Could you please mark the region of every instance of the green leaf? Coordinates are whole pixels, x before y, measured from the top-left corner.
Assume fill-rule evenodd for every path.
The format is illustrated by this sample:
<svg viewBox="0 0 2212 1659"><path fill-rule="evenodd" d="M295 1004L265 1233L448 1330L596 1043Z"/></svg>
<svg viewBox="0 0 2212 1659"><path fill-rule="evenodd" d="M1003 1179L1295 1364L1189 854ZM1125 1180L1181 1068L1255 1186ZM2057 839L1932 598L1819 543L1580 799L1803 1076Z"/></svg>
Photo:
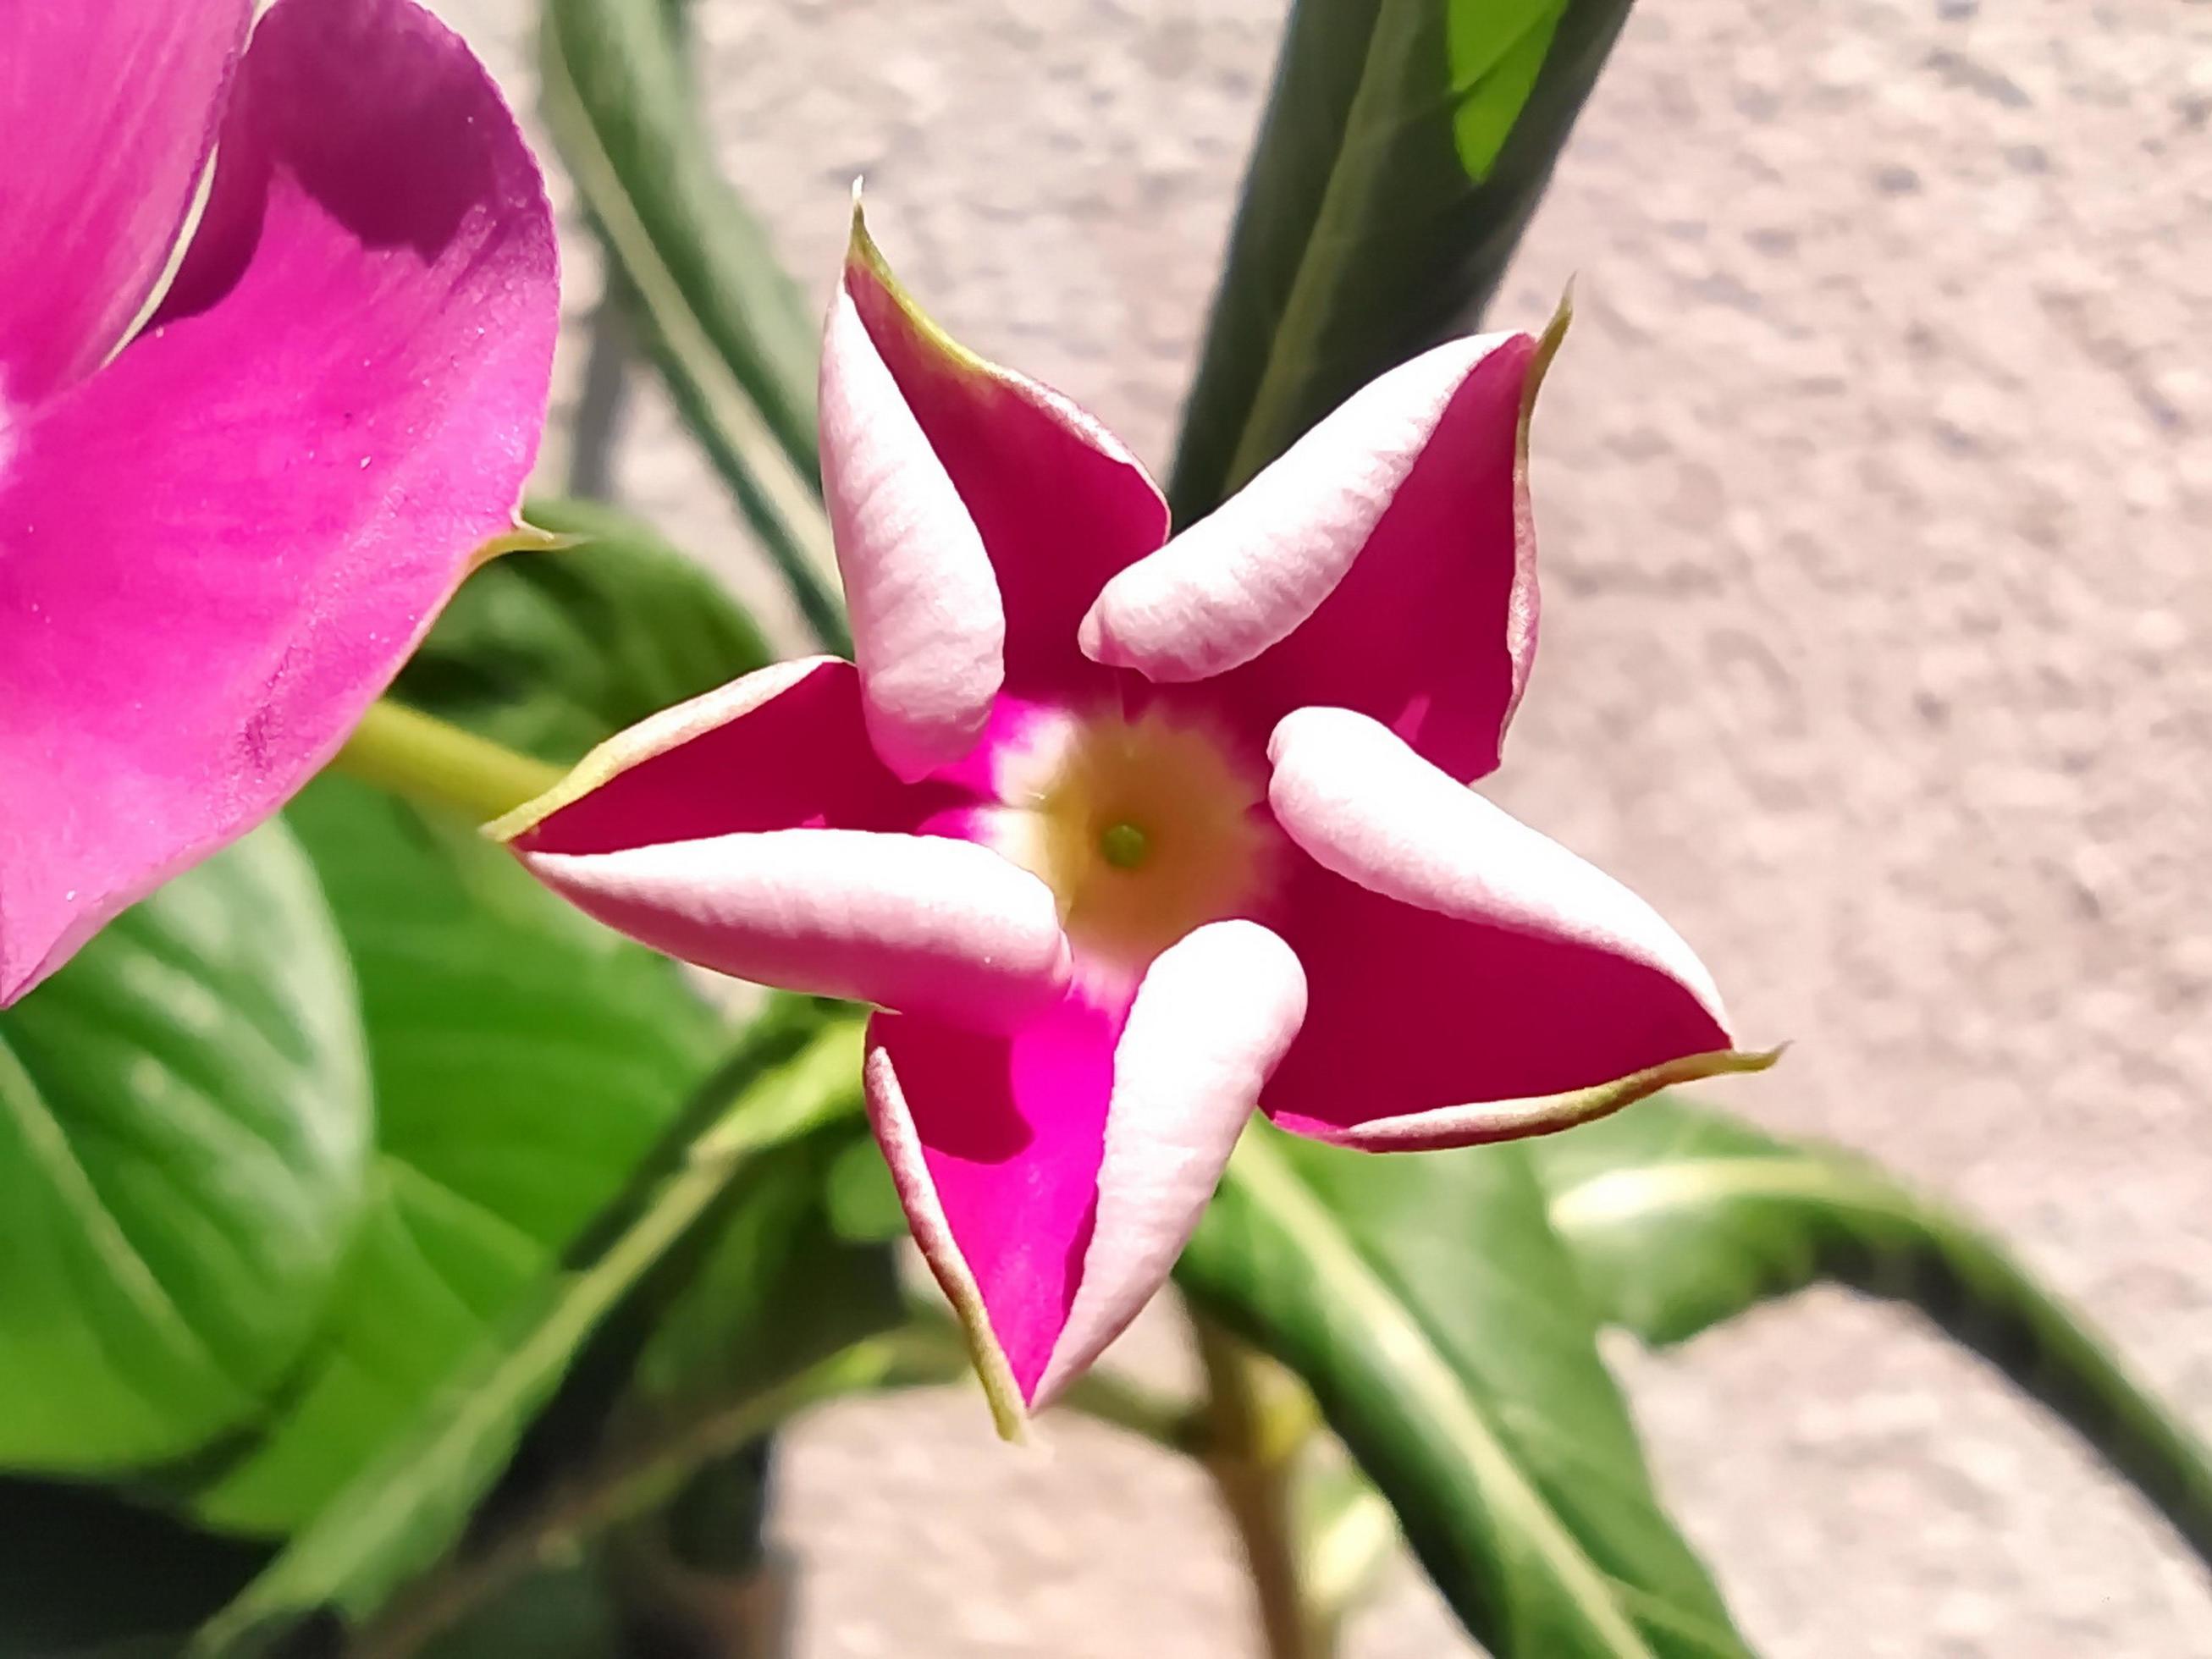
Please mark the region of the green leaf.
<svg viewBox="0 0 2212 1659"><path fill-rule="evenodd" d="M313 1333L362 1208L370 1115L368 1073L347 963L311 866L282 826L269 826L170 883L99 933L68 965L0 1019L0 1464L81 1473L179 1457L258 1413Z"/></svg>
<svg viewBox="0 0 2212 1659"><path fill-rule="evenodd" d="M818 495L815 415L816 323L796 287L777 263L763 229L713 164L711 146L698 120L669 15L659 0L548 0L540 25L544 114L586 211L635 301L636 319L678 404L779 568L806 620L830 649L849 647Z"/></svg>
<svg viewBox="0 0 2212 1659"><path fill-rule="evenodd" d="M1413 1548L1467 1627L1498 1659L1571 1659L1583 1656L1704 1659L1746 1653L1712 1583L1655 1497L1630 1419L1595 1347L1596 1326L1565 1253L1551 1234L1524 1150L1516 1145L1386 1158L1326 1147L1255 1127L1240 1146L1221 1191L1177 1271L1186 1291L1204 1311L1262 1346L1304 1379L1333 1427L1394 1507Z"/></svg>
<svg viewBox="0 0 2212 1659"><path fill-rule="evenodd" d="M1525 3L1450 4L1447 0L1446 40L1455 149L1466 175L1478 185L1489 179L1503 146L1524 109L1549 52L1569 0L1536 0Z"/></svg>
<svg viewBox="0 0 2212 1659"><path fill-rule="evenodd" d="M575 1355L627 1296L710 1214L761 1157L859 1109L860 1027L842 1020L820 1031L794 1054L780 1040L762 1053L745 1050L725 1067L703 1098L709 1105L735 1101L691 1127L666 1174L650 1182L617 1228L601 1229L555 1274L538 1286L413 1419L404 1434L388 1443L244 1593L202 1632L197 1650L209 1655L256 1650L325 1608L350 1621L365 1616L445 1548L504 1467L522 1427L551 1395Z"/></svg>
<svg viewBox="0 0 2212 1659"><path fill-rule="evenodd" d="M349 780L326 776L295 800L289 818L317 863L356 965L377 1096L377 1161L371 1208L314 1349L290 1382L283 1408L197 1501L202 1516L228 1528L276 1533L302 1524L418 1413L460 1361L551 1271L559 1252L620 1194L726 1045L720 1022L689 989L672 963L621 939L547 894L497 848Z"/></svg>
<svg viewBox="0 0 2212 1659"><path fill-rule="evenodd" d="M594 503L536 499L526 509L532 524L578 538L575 545L557 550L508 555L486 566L464 585L396 684L400 700L539 758L567 763L617 729L767 665L774 656L753 621L703 568L629 515Z"/></svg>
<svg viewBox="0 0 2212 1659"><path fill-rule="evenodd" d="M1838 1150L1783 1143L1731 1119L1661 1096L1613 1119L1534 1145L1535 1166L1548 1193L1552 1221L1605 1316L1656 1346L1676 1344L1764 1302L1828 1280L1913 1306L2053 1411L2160 1510L2199 1556L2212 1563L2212 1451L2166 1406L2133 1378L2093 1330L1993 1239L1857 1157Z"/></svg>
<svg viewBox="0 0 2212 1659"><path fill-rule="evenodd" d="M882 1241L849 1241L836 1228L830 1182L848 1160L866 1157L881 1169L883 1158L857 1116L763 1158L754 1172L732 1191L723 1221L684 1286L654 1328L637 1365L636 1387L659 1413L706 1397L742 1395L777 1382L854 1342L900 1323L902 1310L895 1256Z"/></svg>
<svg viewBox="0 0 2212 1659"><path fill-rule="evenodd" d="M1496 289L1569 131L1628 12L1629 0L1298 0L1291 17L1217 294L1169 492L1179 523L1202 516L1364 383L1479 313Z"/></svg>
<svg viewBox="0 0 2212 1659"><path fill-rule="evenodd" d="M908 1224L887 1163L872 1140L857 1140L837 1156L826 1175L826 1215L836 1237L855 1243L896 1242L908 1237Z"/></svg>

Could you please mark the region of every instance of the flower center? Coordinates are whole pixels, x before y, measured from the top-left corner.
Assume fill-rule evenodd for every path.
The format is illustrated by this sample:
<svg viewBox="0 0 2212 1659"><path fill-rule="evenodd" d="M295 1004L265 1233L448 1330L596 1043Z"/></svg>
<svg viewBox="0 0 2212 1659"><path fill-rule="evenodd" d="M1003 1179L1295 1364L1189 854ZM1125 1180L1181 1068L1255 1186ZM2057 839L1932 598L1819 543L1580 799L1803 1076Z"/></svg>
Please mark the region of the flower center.
<svg viewBox="0 0 2212 1659"><path fill-rule="evenodd" d="M1146 860L1149 851L1149 838L1141 828L1130 823L1117 823L1109 826L1100 836L1099 854L1109 866L1123 872L1133 872L1140 868Z"/></svg>
<svg viewBox="0 0 2212 1659"><path fill-rule="evenodd" d="M1158 952L1205 922L1249 913L1273 885L1276 833L1264 811L1264 783L1206 726L1155 709L1129 719L1115 711L1086 717L1050 717L999 763L996 791L1005 805L993 815L992 842L1051 885L1073 945L1087 964L1139 973Z"/></svg>

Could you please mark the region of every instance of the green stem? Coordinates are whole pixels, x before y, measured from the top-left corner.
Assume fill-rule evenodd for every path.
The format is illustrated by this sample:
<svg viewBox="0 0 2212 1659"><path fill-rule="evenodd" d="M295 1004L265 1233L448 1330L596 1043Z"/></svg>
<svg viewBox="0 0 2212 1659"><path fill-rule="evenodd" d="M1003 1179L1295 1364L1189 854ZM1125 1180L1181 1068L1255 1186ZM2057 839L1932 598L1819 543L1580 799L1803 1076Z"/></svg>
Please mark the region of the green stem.
<svg viewBox="0 0 2212 1659"><path fill-rule="evenodd" d="M478 823L495 818L551 787L562 775L561 769L525 756L387 698L374 703L332 762L335 769L418 804L457 811Z"/></svg>
<svg viewBox="0 0 2212 1659"><path fill-rule="evenodd" d="M1314 1498L1314 1512L1302 1533L1304 1592L1310 1617L1324 1637L1323 1652L1331 1651L1345 1620L1370 1590L1401 1541L1394 1510L1354 1465L1345 1469L1331 1487Z"/></svg>
<svg viewBox="0 0 2212 1659"><path fill-rule="evenodd" d="M1268 1659L1328 1659L1334 1649L1333 1619L1323 1616L1310 1601L1291 1501L1296 1459L1315 1422L1312 1403L1293 1380L1262 1356L1203 1317L1194 1314L1194 1328L1208 1392L1201 1455L1243 1548Z"/></svg>
<svg viewBox="0 0 2212 1659"><path fill-rule="evenodd" d="M807 1408L851 1394L945 1381L967 1367L964 1355L947 1352L933 1340L916 1343L903 1331L863 1340L773 1388L737 1400L719 1402L653 1435L649 1441L611 1454L558 1491L485 1548L462 1558L395 1601L360 1632L348 1650L354 1659L405 1659L466 1613L511 1587L546 1559L651 1507L687 1471L761 1437Z"/></svg>

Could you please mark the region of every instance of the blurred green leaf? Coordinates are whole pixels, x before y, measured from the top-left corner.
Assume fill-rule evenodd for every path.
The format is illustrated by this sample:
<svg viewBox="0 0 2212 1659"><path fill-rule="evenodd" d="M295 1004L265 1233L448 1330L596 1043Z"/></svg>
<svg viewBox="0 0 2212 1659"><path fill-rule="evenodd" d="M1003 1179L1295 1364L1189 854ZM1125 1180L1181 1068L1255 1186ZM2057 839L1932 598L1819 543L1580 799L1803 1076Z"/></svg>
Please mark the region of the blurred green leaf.
<svg viewBox="0 0 2212 1659"><path fill-rule="evenodd" d="M595 1564L586 1562L551 1567L521 1579L499 1597L471 1610L422 1648L420 1659L604 1659L626 1652L618 1613Z"/></svg>
<svg viewBox="0 0 2212 1659"><path fill-rule="evenodd" d="M194 1531L181 1522L99 1488L16 1480L0 1481L0 1654L52 1659L113 1651L118 1644L143 1640L149 1653L175 1650L179 1637L235 1593L267 1558L264 1548ZM127 1593L119 1593L118 1563L128 1563Z"/></svg>
<svg viewBox="0 0 2212 1659"><path fill-rule="evenodd" d="M1661 1096L1614 1118L1532 1145L1554 1225L1604 1316L1656 1346L1678 1344L1759 1304L1830 1280L1915 1307L2054 1412L2157 1506L2200 1557L2212 1563L2212 1453L2191 1429L2131 1376L2087 1325L1992 1239L1859 1158L1838 1150L1783 1143L1731 1119Z"/></svg>
<svg viewBox="0 0 2212 1659"><path fill-rule="evenodd" d="M310 866L285 829L273 824L177 878L99 933L72 962L0 1018L0 1464L52 1471L89 1472L183 1455L259 1411L313 1334L362 1209L370 1118L368 1076L346 958Z"/></svg>
<svg viewBox="0 0 2212 1659"><path fill-rule="evenodd" d="M848 646L819 498L814 391L817 327L803 297L777 262L764 232L717 168L690 91L672 21L660 0L548 0L540 25L540 60L544 118L610 259L636 300L637 321L678 404L785 580L806 621L830 649Z"/></svg>
<svg viewBox="0 0 2212 1659"><path fill-rule="evenodd" d="M377 1158L371 1207L314 1348L252 1444L198 1498L199 1513L226 1528L276 1533L303 1523L400 1429L553 1266L559 1251L621 1194L727 1043L720 1023L668 962L604 930L544 891L502 853L471 833L344 778L324 777L294 802L288 818L315 860L355 963L375 1085Z"/></svg>
<svg viewBox="0 0 2212 1659"><path fill-rule="evenodd" d="M674 964L600 927L546 892L473 830L337 777L324 777L294 803L289 817L315 860L356 965L380 1116L372 1203L319 1342L291 1381L283 1408L200 1489L199 1512L222 1525L258 1532L288 1532L305 1522L423 1407L636 1176L731 1040ZM407 700L483 735L556 761L569 760L625 724L762 665L769 655L757 629L704 572L629 517L591 504L540 501L529 509L535 523L583 539L562 550L509 555L471 577L399 682Z"/></svg>
<svg viewBox="0 0 2212 1659"><path fill-rule="evenodd" d="M1629 0L1299 0L1292 13L1216 297L1169 490L1178 523L1201 517L1358 387L1479 313L1494 293L1582 105L1628 12Z"/></svg>
<svg viewBox="0 0 2212 1659"><path fill-rule="evenodd" d="M864 1156L882 1168L882 1158L858 1116L762 1158L757 1170L732 1189L723 1224L644 1346L636 1371L636 1388L661 1411L708 1395L737 1396L778 1381L860 1339L899 1323L902 1311L894 1255L880 1241L848 1241L833 1224L829 1192L832 1173L846 1158Z"/></svg>
<svg viewBox="0 0 2212 1659"><path fill-rule="evenodd" d="M1702 1659L1746 1653L1713 1583L1656 1498L1626 1407L1595 1348L1596 1327L1566 1254L1550 1231L1524 1150L1512 1146L1382 1158L1300 1141L1255 1127L1240 1147L1219 1194L1177 1270L1185 1290L1205 1312L1261 1346L1304 1378L1334 1428L1395 1509L1409 1542L1467 1628L1498 1659L1575 1659L1581 1656Z"/></svg>
<svg viewBox="0 0 2212 1659"><path fill-rule="evenodd" d="M744 1050L724 1066L701 1101L723 1109L696 1115L666 1172L648 1182L617 1224L596 1230L557 1272L532 1289L396 1438L388 1442L246 1592L203 1631L197 1651L208 1654L265 1651L303 1620L325 1614L356 1621L441 1553L499 1475L525 1425L553 1392L573 1359L624 1298L708 1215L761 1158L859 1109L860 1030L855 1023L841 1020L822 1030L793 1054L780 1043L765 1055Z"/></svg>
<svg viewBox="0 0 2212 1659"><path fill-rule="evenodd" d="M580 538L570 549L507 556L466 581L397 683L400 700L539 758L567 763L617 730L768 664L774 656L751 618L705 569L632 517L596 503L540 498L526 509L532 524Z"/></svg>
<svg viewBox="0 0 2212 1659"><path fill-rule="evenodd" d="M881 1243L904 1240L908 1235L908 1224L887 1163L872 1139L857 1140L839 1153L827 1173L826 1214L837 1237L854 1243Z"/></svg>

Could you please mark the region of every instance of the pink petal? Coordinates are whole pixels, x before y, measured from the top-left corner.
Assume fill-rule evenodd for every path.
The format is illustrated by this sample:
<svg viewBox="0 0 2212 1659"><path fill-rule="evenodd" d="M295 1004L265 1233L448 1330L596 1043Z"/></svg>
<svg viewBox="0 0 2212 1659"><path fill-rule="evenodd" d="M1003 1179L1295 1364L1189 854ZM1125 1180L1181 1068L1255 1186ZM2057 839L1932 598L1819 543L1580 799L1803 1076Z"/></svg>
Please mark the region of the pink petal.
<svg viewBox="0 0 2212 1659"><path fill-rule="evenodd" d="M1165 503L1143 468L1109 433L1060 396L957 346L914 306L870 240L856 206L852 243L825 341L822 413L824 482L854 617L857 653L870 690L870 727L888 762L905 776L956 758L982 728L1002 659L1004 688L1025 700L1068 704L1109 683L1075 647L1076 624L1108 577L1158 546L1168 526Z"/></svg>
<svg viewBox="0 0 2212 1659"><path fill-rule="evenodd" d="M967 1329L981 1376L1002 1432L1013 1438L1068 1314L1090 1237L1121 1011L1072 994L1012 1036L981 1034L939 1021L881 1015L872 1024L866 1078L870 1113L918 1245Z"/></svg>
<svg viewBox="0 0 2212 1659"><path fill-rule="evenodd" d="M1159 1287L1197 1223L1265 1080L1296 1030L1304 1000L1299 964L1281 941L1251 922L1231 921L1200 928L1155 960L1126 1012L1075 989L1055 1010L1011 1036L986 1036L915 1018L879 1018L872 1030L867 1079L872 1115L921 1249L966 1325L1003 1428L1018 1423L1021 1407L1041 1407L1085 1368Z"/></svg>
<svg viewBox="0 0 2212 1659"><path fill-rule="evenodd" d="M1230 920L1200 927L1156 958L1143 980L1115 1054L1115 1079L1104 1133L1093 1230L1066 1322L1033 1395L1031 1406L1041 1409L1092 1363L1164 1283L1212 1196L1222 1171L1267 1080L1297 1032L1307 999L1299 959L1280 939L1253 922Z"/></svg>
<svg viewBox="0 0 2212 1659"><path fill-rule="evenodd" d="M1525 334L1454 340L1381 377L1328 416L1214 514L1110 582L1082 623L1082 646L1097 659L1171 684L1211 679L1208 692L1258 736L1291 709L1311 703L1347 707L1375 716L1455 776L1469 779L1492 771L1534 651L1537 598L1522 433L1538 344Z"/></svg>
<svg viewBox="0 0 2212 1659"><path fill-rule="evenodd" d="M1069 968L1055 902L1045 883L979 844L915 831L952 795L948 787L908 787L886 769L868 744L856 671L842 660L817 659L767 669L640 724L593 752L553 792L492 827L542 881L610 926L668 954L748 980L964 1019L992 1029L1012 1024L1058 1000Z"/></svg>
<svg viewBox="0 0 2212 1659"><path fill-rule="evenodd" d="M1372 719L1342 709L1310 708L1287 717L1274 734L1270 803L1285 832L1311 858L1291 877L1279 926L1308 971L1311 1012L1262 1103L1278 1124L1318 1138L1375 1147L1454 1145L1553 1129L1610 1110L1674 1081L1765 1063L1736 1054L1711 978L1685 943L1640 899L1607 876L1448 778Z"/></svg>
<svg viewBox="0 0 2212 1659"><path fill-rule="evenodd" d="M406 658L484 541L509 529L544 416L558 301L551 222L535 165L490 82L457 39L407 0L282 0L260 24L233 89L210 201L190 252L154 324L112 363L33 412L16 432L0 484L0 1002L20 994L118 910L268 815L326 758Z"/></svg>
<svg viewBox="0 0 2212 1659"><path fill-rule="evenodd" d="M0 464L4 464L9 406L29 406L95 369L125 337L167 264L215 138L223 93L252 18L252 0L20 0L0 17Z"/></svg>

